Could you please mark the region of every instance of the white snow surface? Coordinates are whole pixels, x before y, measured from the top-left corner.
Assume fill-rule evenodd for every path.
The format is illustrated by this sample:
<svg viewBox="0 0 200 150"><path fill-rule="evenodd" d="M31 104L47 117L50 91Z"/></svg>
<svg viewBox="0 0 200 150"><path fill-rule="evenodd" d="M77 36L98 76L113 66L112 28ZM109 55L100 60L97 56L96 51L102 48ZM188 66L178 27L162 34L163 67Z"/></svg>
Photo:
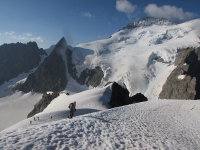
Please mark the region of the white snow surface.
<svg viewBox="0 0 200 150"><path fill-rule="evenodd" d="M104 73L104 76L101 82L101 86L105 85L108 81L113 81L117 82L128 89L131 96L137 93L143 93L150 100L158 99L158 95L161 90L163 85L166 81L167 77L175 67L172 65L176 57L177 53L177 49L189 47L198 47L200 42L200 32L199 28L200 24L200 19L196 19L191 21L176 25L167 24L159 25L154 25L145 27L141 27L134 29L124 29L119 31L115 33L108 39L96 41L88 43L80 44L73 48L73 63L76 64L76 68L78 72L77 75L78 77L85 68L94 68L99 65ZM158 62L154 59L157 57L163 58L164 62ZM163 81L161 82L158 84L159 81Z"/></svg>
<svg viewBox="0 0 200 150"><path fill-rule="evenodd" d="M34 121L30 125L30 121L34 118L27 119L12 127L0 132L0 149L54 149L58 150L75 149L121 149L178 149L200 149L200 101L176 100L153 100L147 102L139 103L107 110L98 112L76 117L72 119L64 119L58 120L60 115L60 117L67 116L66 112L54 113L52 120L50 119L51 113L44 114L40 116L40 120Z"/></svg>

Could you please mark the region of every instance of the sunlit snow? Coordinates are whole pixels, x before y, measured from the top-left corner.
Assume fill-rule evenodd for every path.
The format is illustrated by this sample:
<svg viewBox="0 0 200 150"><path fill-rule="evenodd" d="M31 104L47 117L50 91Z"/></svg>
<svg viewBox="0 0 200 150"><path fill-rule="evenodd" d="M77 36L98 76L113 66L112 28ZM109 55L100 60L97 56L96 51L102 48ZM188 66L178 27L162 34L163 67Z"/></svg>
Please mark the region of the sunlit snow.
<svg viewBox="0 0 200 150"><path fill-rule="evenodd" d="M185 78L185 75L179 75L178 78L179 79L181 80Z"/></svg>

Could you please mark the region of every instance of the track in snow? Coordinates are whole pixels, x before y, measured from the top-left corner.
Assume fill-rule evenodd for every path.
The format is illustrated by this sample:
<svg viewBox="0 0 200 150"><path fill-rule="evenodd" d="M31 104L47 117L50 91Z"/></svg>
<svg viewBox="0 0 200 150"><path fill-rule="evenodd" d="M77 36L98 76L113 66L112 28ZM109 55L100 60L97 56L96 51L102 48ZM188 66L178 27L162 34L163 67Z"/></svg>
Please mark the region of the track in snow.
<svg viewBox="0 0 200 150"><path fill-rule="evenodd" d="M0 132L0 149L27 149L31 148L36 149L200 149L200 101L195 101L162 100L158 101L150 101L142 103L116 108L87 115L80 116L73 119L65 119L49 123L21 128L19 126L15 128L11 128L4 131Z"/></svg>

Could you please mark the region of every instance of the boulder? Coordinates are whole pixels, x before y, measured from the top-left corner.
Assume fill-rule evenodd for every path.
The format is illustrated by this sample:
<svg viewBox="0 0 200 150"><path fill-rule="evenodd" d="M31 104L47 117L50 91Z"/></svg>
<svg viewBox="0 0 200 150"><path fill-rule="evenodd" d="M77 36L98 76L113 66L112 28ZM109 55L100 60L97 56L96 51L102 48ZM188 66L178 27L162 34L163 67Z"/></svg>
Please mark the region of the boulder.
<svg viewBox="0 0 200 150"><path fill-rule="evenodd" d="M138 93L135 95L131 97L129 97L129 91L126 89L121 87L118 83L114 82L112 86L112 91L111 98L109 104L112 107L110 108L122 106L135 103L146 101L148 100L143 94L139 93Z"/></svg>

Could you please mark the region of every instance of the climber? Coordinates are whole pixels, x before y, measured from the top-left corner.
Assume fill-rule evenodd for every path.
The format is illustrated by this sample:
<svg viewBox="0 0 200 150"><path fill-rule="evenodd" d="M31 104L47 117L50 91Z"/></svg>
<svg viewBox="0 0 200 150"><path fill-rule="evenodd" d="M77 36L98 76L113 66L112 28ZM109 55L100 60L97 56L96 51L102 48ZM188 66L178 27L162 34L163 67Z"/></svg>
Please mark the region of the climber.
<svg viewBox="0 0 200 150"><path fill-rule="evenodd" d="M72 118L74 114L74 111L76 111L76 102L72 103L69 104L70 113L69 118Z"/></svg>

